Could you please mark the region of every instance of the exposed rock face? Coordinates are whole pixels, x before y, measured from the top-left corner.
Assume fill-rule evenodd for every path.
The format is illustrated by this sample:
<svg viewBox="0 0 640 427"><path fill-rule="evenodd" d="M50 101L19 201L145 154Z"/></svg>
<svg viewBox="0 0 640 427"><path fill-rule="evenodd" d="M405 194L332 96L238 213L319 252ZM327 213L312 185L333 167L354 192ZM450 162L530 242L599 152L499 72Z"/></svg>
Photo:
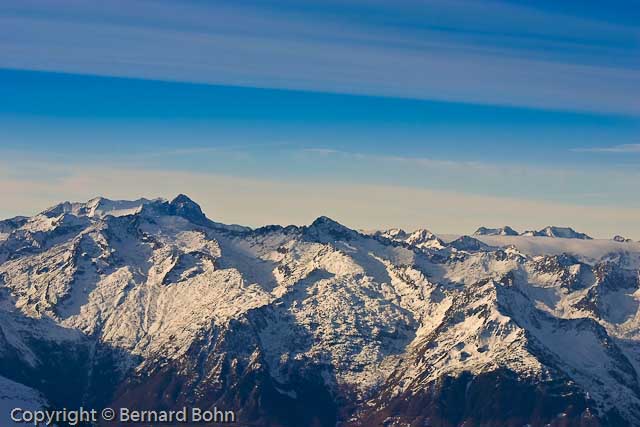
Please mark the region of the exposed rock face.
<svg viewBox="0 0 640 427"><path fill-rule="evenodd" d="M511 247L490 246L466 235L448 244L425 229L410 233L398 229L366 235L322 216L307 227L268 226L256 230L209 221L195 202L182 195L171 201L142 199L132 202L95 199L87 203L64 203L33 217L3 223L5 236L0 242L0 383L15 384L22 396L37 406L122 406L144 409L166 409L193 406L233 409L241 425L270 426L433 426L640 426L638 271L640 267L640 245L630 242L623 252L609 253L597 259L579 253L530 255ZM594 242L575 242L586 247Z"/></svg>

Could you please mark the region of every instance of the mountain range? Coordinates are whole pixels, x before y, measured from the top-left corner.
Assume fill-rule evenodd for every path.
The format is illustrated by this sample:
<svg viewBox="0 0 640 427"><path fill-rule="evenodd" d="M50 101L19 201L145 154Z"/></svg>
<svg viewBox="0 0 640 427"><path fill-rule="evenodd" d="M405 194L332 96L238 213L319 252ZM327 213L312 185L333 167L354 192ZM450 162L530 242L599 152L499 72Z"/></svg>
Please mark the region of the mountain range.
<svg viewBox="0 0 640 427"><path fill-rule="evenodd" d="M172 199L119 201L97 198L84 203L61 203L36 215L0 221L0 405L2 425L8 425L7 408L19 405L32 408L115 407L166 409L193 406L234 410L240 426L395 427L523 427L622 427L640 426L640 243L594 240L569 228L552 227L520 235L511 228L477 230L475 237L459 235L449 240L425 230L359 232L322 215L308 226L271 226L252 228L211 221L187 195Z"/></svg>

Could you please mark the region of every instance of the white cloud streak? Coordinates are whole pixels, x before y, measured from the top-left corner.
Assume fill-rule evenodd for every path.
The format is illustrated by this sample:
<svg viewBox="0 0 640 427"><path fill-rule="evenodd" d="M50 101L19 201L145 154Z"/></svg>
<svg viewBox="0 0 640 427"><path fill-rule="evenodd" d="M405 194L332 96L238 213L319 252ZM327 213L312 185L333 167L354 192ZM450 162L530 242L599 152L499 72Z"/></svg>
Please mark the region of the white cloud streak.
<svg viewBox="0 0 640 427"><path fill-rule="evenodd" d="M640 153L640 144L621 144L623 145L618 145L607 147L576 148L571 151L578 152L601 153Z"/></svg>

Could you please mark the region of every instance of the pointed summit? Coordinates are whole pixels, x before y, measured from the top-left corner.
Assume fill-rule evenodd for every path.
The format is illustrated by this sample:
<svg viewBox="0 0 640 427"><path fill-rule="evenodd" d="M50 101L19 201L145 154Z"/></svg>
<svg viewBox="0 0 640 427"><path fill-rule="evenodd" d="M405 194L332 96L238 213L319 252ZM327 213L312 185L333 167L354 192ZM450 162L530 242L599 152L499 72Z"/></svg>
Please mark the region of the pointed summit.
<svg viewBox="0 0 640 427"><path fill-rule="evenodd" d="M187 196L183 194L178 194L169 204L169 214L183 217L196 224L204 225L209 223L209 222L199 205Z"/></svg>
<svg viewBox="0 0 640 427"><path fill-rule="evenodd" d="M176 196L170 203L172 205L182 205L184 206L189 205L194 207L200 210L200 206L194 201L186 195L182 193Z"/></svg>
<svg viewBox="0 0 640 427"><path fill-rule="evenodd" d="M314 237L322 241L326 240L330 238L341 240L348 240L358 234L357 232L341 224L326 216L320 216L309 226L307 228L307 232Z"/></svg>
<svg viewBox="0 0 640 427"><path fill-rule="evenodd" d="M321 216L317 218L312 222L311 227L324 226L330 226L345 227L341 225L341 224L334 220L326 216Z"/></svg>

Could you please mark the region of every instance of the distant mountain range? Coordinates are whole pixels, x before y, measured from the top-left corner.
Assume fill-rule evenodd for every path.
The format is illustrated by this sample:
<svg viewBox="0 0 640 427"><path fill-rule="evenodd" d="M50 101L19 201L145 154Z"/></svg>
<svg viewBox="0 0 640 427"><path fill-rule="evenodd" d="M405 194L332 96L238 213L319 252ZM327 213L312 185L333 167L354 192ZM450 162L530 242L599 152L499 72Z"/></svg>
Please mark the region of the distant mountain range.
<svg viewBox="0 0 640 427"><path fill-rule="evenodd" d="M580 233L569 227L548 226L538 231L526 231L522 233L519 233L509 226L498 228L491 228L481 227L473 234L480 236L494 235L507 236L531 236L561 238L581 239L586 240L592 240L592 238L586 234Z"/></svg>
<svg viewBox="0 0 640 427"><path fill-rule="evenodd" d="M493 228L481 227L476 230L473 235L476 236L514 236L537 237L545 237L571 239L593 240L593 238L586 234L575 231L573 228L569 227L548 226L538 231L531 230L520 233L509 226L503 226L505 227ZM633 242L633 240L616 234L611 240L621 243L628 243Z"/></svg>
<svg viewBox="0 0 640 427"><path fill-rule="evenodd" d="M599 241L568 228L552 227L520 234L511 228L480 228L474 235L445 239L423 229L412 232L395 229L363 233L321 216L308 226L269 226L256 229L214 222L188 197L181 195L172 200L111 201L100 197L85 203L61 203L37 215L0 221L0 405L2 425L9 425L6 407L123 407L143 409L169 409L190 406L232 409L243 426L315 427L484 426L625 427L640 426L640 274L640 244L623 240Z"/></svg>

